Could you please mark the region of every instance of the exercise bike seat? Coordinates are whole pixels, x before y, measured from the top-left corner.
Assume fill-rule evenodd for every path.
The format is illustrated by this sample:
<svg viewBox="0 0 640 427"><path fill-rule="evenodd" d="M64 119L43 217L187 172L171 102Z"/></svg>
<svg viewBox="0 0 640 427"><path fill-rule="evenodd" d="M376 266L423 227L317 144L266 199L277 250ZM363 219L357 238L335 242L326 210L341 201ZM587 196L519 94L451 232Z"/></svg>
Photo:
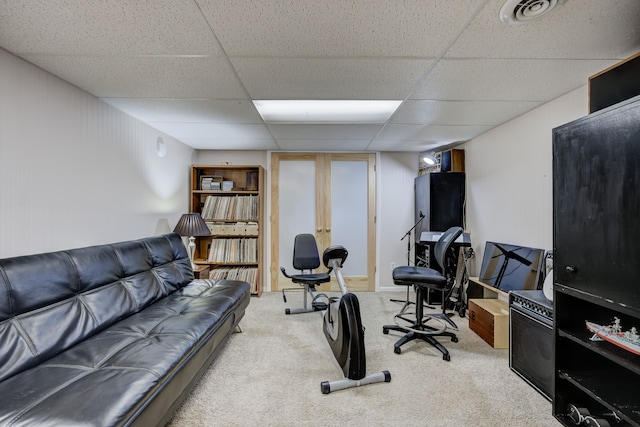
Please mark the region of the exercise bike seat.
<svg viewBox="0 0 640 427"><path fill-rule="evenodd" d="M282 274L296 284L304 285L304 302L302 308L285 309L286 314L302 313L326 310L328 306L326 294L316 294L316 285L330 282L331 278L330 271L326 272L315 273L312 271L321 266L315 237L311 234L300 234L295 237L294 244L293 267L301 273L289 275L284 267L280 267ZM307 303L307 294L312 296L311 307ZM291 289L283 289L283 298L286 303L285 291Z"/></svg>
<svg viewBox="0 0 640 427"><path fill-rule="evenodd" d="M301 274L287 275L286 277L290 278L293 283L302 284L316 285L317 284L326 283L330 281L330 277L329 273L314 273L312 274Z"/></svg>

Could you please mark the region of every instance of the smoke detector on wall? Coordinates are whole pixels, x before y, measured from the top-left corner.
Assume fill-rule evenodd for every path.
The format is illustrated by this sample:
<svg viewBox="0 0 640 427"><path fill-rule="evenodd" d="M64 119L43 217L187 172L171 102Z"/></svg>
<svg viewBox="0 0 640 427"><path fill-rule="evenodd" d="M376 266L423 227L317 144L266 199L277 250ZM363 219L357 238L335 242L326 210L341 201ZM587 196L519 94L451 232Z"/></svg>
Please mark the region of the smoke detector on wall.
<svg viewBox="0 0 640 427"><path fill-rule="evenodd" d="M542 16L547 14L559 5L563 4L567 0L508 0L501 9L499 15L502 22L512 25L522 24L527 23Z"/></svg>

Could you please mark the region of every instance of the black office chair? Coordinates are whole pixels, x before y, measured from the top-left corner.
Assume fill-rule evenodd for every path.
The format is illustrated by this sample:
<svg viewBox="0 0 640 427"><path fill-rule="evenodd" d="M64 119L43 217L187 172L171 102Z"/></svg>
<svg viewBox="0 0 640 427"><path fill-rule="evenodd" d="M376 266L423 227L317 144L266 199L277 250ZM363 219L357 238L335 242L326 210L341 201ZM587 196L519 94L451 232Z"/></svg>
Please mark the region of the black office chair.
<svg viewBox="0 0 640 427"><path fill-rule="evenodd" d="M452 247L453 242L463 233L462 227L452 227L445 232L436 243L434 249L434 257L442 269L442 273L431 268L412 266L403 266L395 268L392 273L394 284L404 286L413 286L416 290L415 319L410 319L404 316L411 313L400 313L394 317L396 324L383 326L383 333L387 335L390 329L407 333L394 344L394 353L401 354L401 345L416 339L421 339L436 347L442 354L445 361L450 361L450 355L446 348L436 340L437 335L450 337L452 342L458 342L458 337L446 329L458 329L456 324L451 320L445 311L446 305L446 294L453 286L455 279L455 252ZM442 312L424 315L423 306L428 289L442 292ZM428 321L437 321L441 327L435 327L427 325ZM406 326L398 323L398 318L406 323Z"/></svg>
<svg viewBox="0 0 640 427"><path fill-rule="evenodd" d="M282 265L280 268L284 276L292 280L292 282L303 286L303 288L286 288L282 290L284 302L287 302L285 291L298 290L304 290L303 307L285 309L285 314L294 314L325 310L328 305L328 297L324 294L318 294L315 287L316 286L330 281L330 272L320 273L313 273L313 270L319 268L321 264L317 244L314 235L310 234L297 234L294 240L293 259L293 267L301 272L300 274L288 275ZM308 295L311 296L311 305L308 305Z"/></svg>

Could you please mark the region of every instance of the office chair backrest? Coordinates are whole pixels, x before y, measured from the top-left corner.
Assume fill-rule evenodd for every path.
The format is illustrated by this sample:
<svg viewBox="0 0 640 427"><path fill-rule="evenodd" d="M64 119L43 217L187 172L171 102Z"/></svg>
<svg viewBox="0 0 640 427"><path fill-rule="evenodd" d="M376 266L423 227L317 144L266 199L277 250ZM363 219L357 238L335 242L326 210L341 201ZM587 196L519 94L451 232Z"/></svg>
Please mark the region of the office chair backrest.
<svg viewBox="0 0 640 427"><path fill-rule="evenodd" d="M451 227L444 233L436 243L434 249L434 253L436 260L439 264L442 269L442 274L446 276L446 264L445 266L447 252L455 240L463 233L463 229L460 227Z"/></svg>
<svg viewBox="0 0 640 427"><path fill-rule="evenodd" d="M293 261L293 267L298 270L314 270L320 266L320 259L316 241L314 235L310 234L297 234L294 240Z"/></svg>

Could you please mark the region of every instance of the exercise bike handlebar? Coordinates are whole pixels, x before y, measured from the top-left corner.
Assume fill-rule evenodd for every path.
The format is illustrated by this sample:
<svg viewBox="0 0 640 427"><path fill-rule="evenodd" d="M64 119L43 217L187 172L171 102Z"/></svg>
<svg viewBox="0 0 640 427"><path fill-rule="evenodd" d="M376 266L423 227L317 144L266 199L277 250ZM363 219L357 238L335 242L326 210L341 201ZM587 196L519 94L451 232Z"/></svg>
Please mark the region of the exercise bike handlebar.
<svg viewBox="0 0 640 427"><path fill-rule="evenodd" d="M323 263L329 270L329 272L333 271L336 277L341 292L344 296L348 291L342 274L341 269L348 255L348 251L342 246L335 245L326 249L323 254Z"/></svg>
<svg viewBox="0 0 640 427"><path fill-rule="evenodd" d="M348 252L343 246L335 245L327 248L323 253L323 261L324 265L328 268L334 267L330 261L335 260L341 268L348 256Z"/></svg>

